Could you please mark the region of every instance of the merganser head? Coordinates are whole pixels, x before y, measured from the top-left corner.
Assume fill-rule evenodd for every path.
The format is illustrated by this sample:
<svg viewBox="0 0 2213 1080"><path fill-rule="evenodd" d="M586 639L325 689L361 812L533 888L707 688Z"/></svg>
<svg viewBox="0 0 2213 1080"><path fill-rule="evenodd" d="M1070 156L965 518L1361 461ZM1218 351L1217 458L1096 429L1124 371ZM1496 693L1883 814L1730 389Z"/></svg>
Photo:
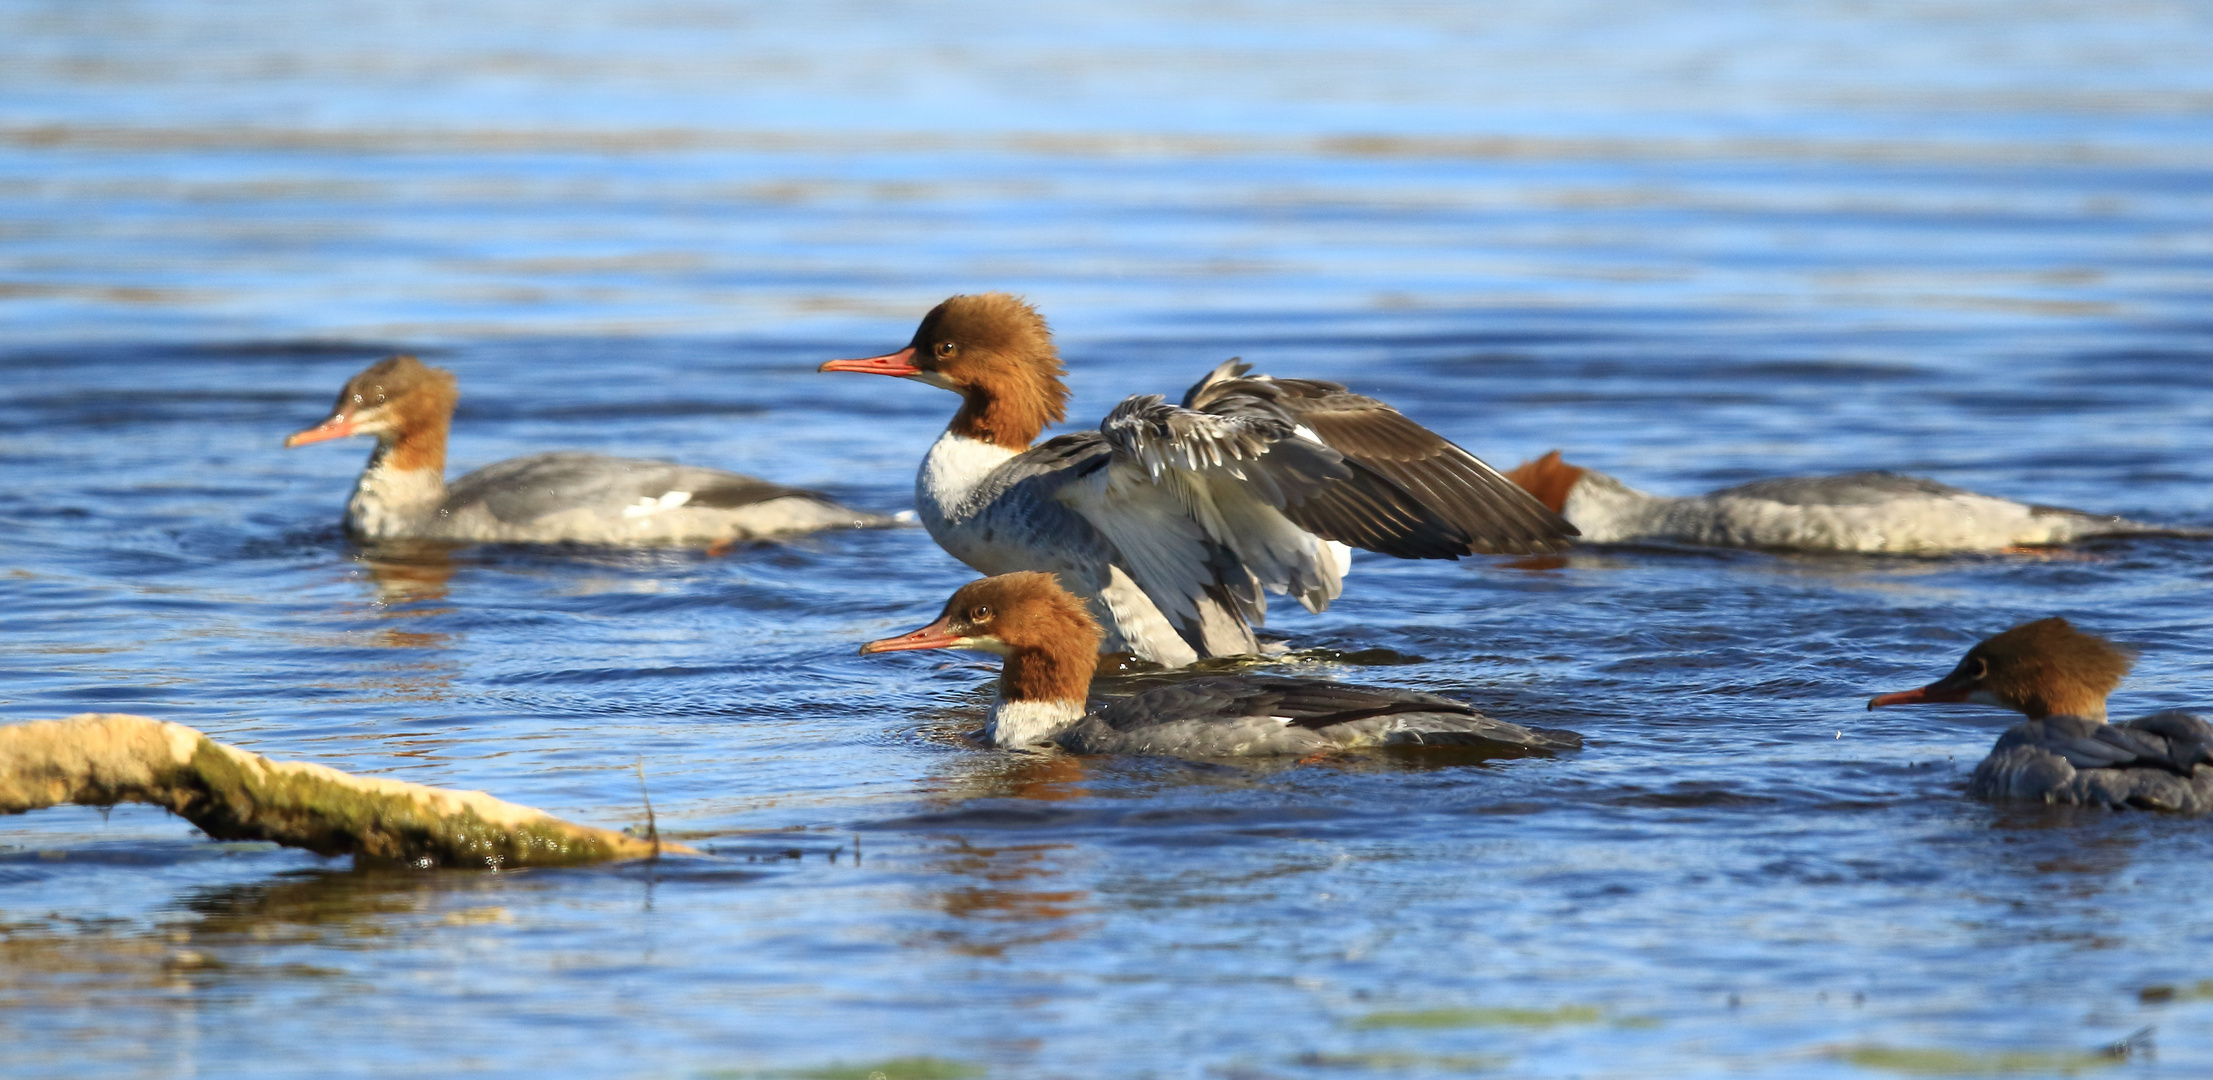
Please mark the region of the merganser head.
<svg viewBox="0 0 2213 1080"><path fill-rule="evenodd" d="M1503 474L1556 514L1564 514L1570 492L1588 470L1562 461L1560 450L1555 449L1540 458L1525 462Z"/></svg>
<svg viewBox="0 0 2213 1080"><path fill-rule="evenodd" d="M1892 705L1956 702L1974 702L2021 712L2036 720L2058 714L2104 719L2107 696L2119 685L2131 666L2133 654L2105 639L2076 630L2065 618L2053 617L2019 625L1981 642L1944 678L1918 689L1878 695L1869 701L1868 708Z"/></svg>
<svg viewBox="0 0 2213 1080"><path fill-rule="evenodd" d="M457 380L451 372L426 366L413 356L399 355L380 360L355 375L341 390L329 419L289 436L284 445L292 447L355 435L372 435L388 446L412 434L436 437L442 451L443 437L458 397Z"/></svg>
<svg viewBox="0 0 2213 1080"><path fill-rule="evenodd" d="M1025 449L1048 424L1064 420L1067 392L1061 378L1064 371L1048 325L1030 304L1008 293L951 296L927 313L906 348L882 356L827 361L817 370L869 373L905 378L961 393L965 403L951 426L958 433L1016 450Z"/></svg>
<svg viewBox="0 0 2213 1080"><path fill-rule="evenodd" d="M1104 632L1083 602L1067 591L1053 575L1040 572L1017 572L974 581L954 592L935 622L909 633L866 643L859 650L864 655L883 652L951 648L989 652L1008 658L1002 672L1002 696L1011 701L1083 701L1097 663L1097 651Z"/></svg>

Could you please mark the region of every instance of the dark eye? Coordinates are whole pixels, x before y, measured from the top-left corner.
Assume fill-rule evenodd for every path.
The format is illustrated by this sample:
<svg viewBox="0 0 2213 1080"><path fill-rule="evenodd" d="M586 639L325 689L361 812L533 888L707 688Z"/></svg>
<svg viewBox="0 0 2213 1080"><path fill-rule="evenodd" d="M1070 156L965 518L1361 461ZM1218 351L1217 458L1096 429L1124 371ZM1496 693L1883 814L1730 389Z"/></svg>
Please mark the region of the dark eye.
<svg viewBox="0 0 2213 1080"><path fill-rule="evenodd" d="M1989 666L1986 658L1980 657L1975 657L1975 666L1973 678L1977 680L1987 679L1988 671Z"/></svg>
<svg viewBox="0 0 2213 1080"><path fill-rule="evenodd" d="M991 607L980 605L971 609L968 615L970 621L979 623L990 619L992 615Z"/></svg>
<svg viewBox="0 0 2213 1080"><path fill-rule="evenodd" d="M938 342L935 348L935 354L940 358L950 358L956 355L959 347L953 342L949 341Z"/></svg>

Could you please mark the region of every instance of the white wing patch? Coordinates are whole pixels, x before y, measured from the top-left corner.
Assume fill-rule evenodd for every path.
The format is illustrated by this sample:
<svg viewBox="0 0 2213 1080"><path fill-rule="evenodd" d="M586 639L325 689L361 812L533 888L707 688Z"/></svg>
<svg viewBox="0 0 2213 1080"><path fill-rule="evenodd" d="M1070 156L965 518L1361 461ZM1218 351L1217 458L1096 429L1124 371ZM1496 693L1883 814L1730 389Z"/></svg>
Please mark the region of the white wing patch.
<svg viewBox="0 0 2213 1080"><path fill-rule="evenodd" d="M669 491L657 498L642 495L636 503L621 510L624 519L638 519L652 516L681 507L690 501L692 493L688 491Z"/></svg>

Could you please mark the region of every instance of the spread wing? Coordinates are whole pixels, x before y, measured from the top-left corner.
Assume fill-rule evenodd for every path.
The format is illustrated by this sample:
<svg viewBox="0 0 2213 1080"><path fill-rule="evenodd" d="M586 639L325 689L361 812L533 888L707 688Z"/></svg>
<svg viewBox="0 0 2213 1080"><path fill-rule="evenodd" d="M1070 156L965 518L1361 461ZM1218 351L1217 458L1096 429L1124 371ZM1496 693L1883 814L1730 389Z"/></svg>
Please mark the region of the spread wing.
<svg viewBox="0 0 2213 1080"><path fill-rule="evenodd" d="M553 452L506 460L474 471L453 483L441 508L449 512L479 504L500 521L518 524L530 522L550 514L582 509L607 518L678 506L732 509L791 495L824 500L820 494L713 469L576 452Z"/></svg>
<svg viewBox="0 0 2213 1080"><path fill-rule="evenodd" d="M1249 622L1264 620L1266 591L1296 595L1309 609L1320 611L1341 592L1345 562L1323 539L1297 524L1285 511L1352 476L1340 453L1296 435L1291 424L1277 417L1210 414L1170 405L1158 395L1142 395L1122 401L1100 425L1100 435L1113 457L1082 485L1063 489L1060 497L1110 537L1134 579L1173 621L1199 618L1203 598L1226 600Z"/></svg>
<svg viewBox="0 0 2213 1080"><path fill-rule="evenodd" d="M1562 550L1575 528L1480 459L1376 399L1353 393L1336 383L1246 375L1251 367L1233 360L1220 365L1185 394L1187 409L1227 417L1271 417L1288 423L1301 435L1341 454L1348 476L1343 480L1283 509L1297 524L1323 537L1382 553L1409 558L1454 558L1467 553L1535 553Z"/></svg>
<svg viewBox="0 0 2213 1080"><path fill-rule="evenodd" d="M1033 476L1030 502L1055 502L1080 517L1144 596L1202 656L1250 652L1256 646L1247 625L1264 624L1267 592L1296 596L1309 610L1321 611L1340 594L1349 563L1344 544L1405 558L1456 558L1472 552L1557 550L1574 528L1482 462L1383 404L1325 383L1238 377L1245 369L1233 362L1218 367L1177 406L1158 395L1131 396L1110 412L1092 436L1062 436L1002 466L1010 476L1035 454L1059 457Z"/></svg>

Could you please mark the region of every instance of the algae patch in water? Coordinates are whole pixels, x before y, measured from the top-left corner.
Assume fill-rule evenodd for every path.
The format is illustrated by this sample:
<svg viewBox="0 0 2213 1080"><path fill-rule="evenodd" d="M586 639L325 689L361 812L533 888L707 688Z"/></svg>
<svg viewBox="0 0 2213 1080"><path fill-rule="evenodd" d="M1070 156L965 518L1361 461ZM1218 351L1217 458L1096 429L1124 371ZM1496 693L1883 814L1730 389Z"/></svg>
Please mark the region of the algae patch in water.
<svg viewBox="0 0 2213 1080"><path fill-rule="evenodd" d="M1350 1026L1359 1030L1392 1028L1437 1029L1472 1027L1549 1027L1572 1024L1592 1024L1604 1021L1603 1011L1593 1006L1564 1005L1552 1010L1509 1008L1451 1008L1415 1011L1376 1012L1352 1021Z"/></svg>
<svg viewBox="0 0 2213 1080"><path fill-rule="evenodd" d="M985 1068L965 1062L924 1056L891 1059L873 1064L853 1066L839 1064L805 1069L758 1072L719 1071L706 1074L701 1080L976 1080L987 1075Z"/></svg>
<svg viewBox="0 0 2213 1080"><path fill-rule="evenodd" d="M1949 1049L1864 1046L1840 1048L1831 1052L1833 1057L1861 1067L1914 1076L1953 1077L2074 1076L2118 1066L2151 1048L2152 1028L2144 1028L2122 1040L2097 1049L2034 1051L2012 1050L1974 1052Z"/></svg>
<svg viewBox="0 0 2213 1080"><path fill-rule="evenodd" d="M2201 980L2187 987L2162 984L2146 986L2140 990L2138 996L2141 1002L2151 1004L2181 1001L2195 1001L2213 999L2213 980Z"/></svg>

